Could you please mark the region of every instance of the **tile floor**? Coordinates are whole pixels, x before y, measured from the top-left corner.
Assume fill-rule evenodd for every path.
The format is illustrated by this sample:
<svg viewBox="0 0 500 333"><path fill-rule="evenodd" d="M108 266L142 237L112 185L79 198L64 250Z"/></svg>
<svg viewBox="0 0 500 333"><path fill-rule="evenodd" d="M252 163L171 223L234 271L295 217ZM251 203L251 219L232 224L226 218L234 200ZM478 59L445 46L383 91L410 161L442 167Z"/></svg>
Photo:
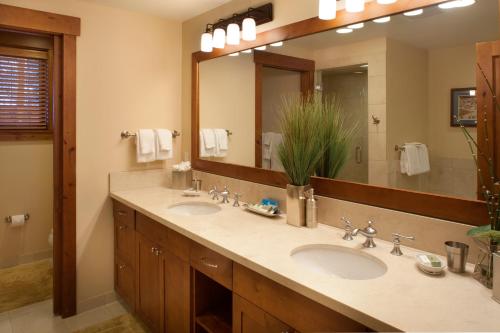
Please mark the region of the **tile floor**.
<svg viewBox="0 0 500 333"><path fill-rule="evenodd" d="M48 300L30 305L0 314L0 333L70 333L85 328L121 315L128 311L118 302L114 302L86 312L79 314L76 316L65 319L58 317L54 317L52 313L52 300Z"/></svg>

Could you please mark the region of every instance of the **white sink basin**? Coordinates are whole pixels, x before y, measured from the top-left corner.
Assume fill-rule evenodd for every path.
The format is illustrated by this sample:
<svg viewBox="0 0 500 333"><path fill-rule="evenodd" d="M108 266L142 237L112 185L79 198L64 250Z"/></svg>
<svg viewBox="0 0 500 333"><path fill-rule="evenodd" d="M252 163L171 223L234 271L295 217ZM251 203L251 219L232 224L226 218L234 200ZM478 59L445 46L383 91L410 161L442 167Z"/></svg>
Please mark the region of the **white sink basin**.
<svg viewBox="0 0 500 333"><path fill-rule="evenodd" d="M297 248L292 251L291 256L297 263L310 270L330 275L332 274L341 278L353 280L365 280L377 278L385 274L387 270L387 266L380 260L375 257L360 251L344 247L331 245L309 245Z"/></svg>
<svg viewBox="0 0 500 333"><path fill-rule="evenodd" d="M183 202L185 203L180 203L169 206L168 211L180 215L186 216L205 215L209 215L214 214L220 211L222 209L218 205L210 203L204 202Z"/></svg>

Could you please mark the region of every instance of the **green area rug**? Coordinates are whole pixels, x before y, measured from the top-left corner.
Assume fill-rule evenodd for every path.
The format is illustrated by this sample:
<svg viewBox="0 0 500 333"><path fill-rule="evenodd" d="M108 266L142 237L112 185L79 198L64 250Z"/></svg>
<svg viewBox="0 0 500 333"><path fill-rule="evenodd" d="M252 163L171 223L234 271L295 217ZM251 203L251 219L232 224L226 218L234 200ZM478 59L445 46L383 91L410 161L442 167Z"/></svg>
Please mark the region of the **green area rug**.
<svg viewBox="0 0 500 333"><path fill-rule="evenodd" d="M143 324L131 314L126 314L120 316L98 324L91 326L81 330L76 331L73 333L147 333L149 332Z"/></svg>
<svg viewBox="0 0 500 333"><path fill-rule="evenodd" d="M40 261L16 266L4 269L0 269L0 313L52 298L53 281L52 277L53 273L52 263L50 259Z"/></svg>

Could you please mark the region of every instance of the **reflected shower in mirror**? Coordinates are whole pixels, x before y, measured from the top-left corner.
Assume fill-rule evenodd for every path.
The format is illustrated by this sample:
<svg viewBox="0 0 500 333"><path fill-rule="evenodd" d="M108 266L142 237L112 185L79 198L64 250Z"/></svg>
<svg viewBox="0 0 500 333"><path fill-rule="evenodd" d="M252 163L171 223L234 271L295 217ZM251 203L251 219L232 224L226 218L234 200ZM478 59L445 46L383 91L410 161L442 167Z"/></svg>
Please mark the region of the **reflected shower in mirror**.
<svg viewBox="0 0 500 333"><path fill-rule="evenodd" d="M429 7L420 12L393 15L386 23L367 22L286 41L280 46L267 46L266 50L252 50L201 62L199 68L200 158L219 162L282 171L276 148L280 143L280 112L283 96L315 91L326 96L336 96L342 100L346 126L357 126L357 131L350 141L347 162L335 178L354 182L473 199L477 198L477 177L474 163L463 134L458 126L459 121L468 126L472 135L476 137L475 121L478 113L475 101L476 73L476 43L500 39L497 0L481 0L468 7L447 9ZM210 133L219 128L228 129L234 134L227 139L227 150L218 153L217 138L210 140ZM202 137L207 132L207 141Z"/></svg>

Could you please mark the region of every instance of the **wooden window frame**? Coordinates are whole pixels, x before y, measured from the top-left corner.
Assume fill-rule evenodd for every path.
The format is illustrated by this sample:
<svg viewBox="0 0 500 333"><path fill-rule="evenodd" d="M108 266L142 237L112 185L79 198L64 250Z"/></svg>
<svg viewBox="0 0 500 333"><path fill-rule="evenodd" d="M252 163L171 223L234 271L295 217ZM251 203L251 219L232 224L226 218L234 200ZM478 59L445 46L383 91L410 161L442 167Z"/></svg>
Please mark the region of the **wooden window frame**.
<svg viewBox="0 0 500 333"><path fill-rule="evenodd" d="M199 67L200 62L220 57L247 49L305 36L381 17L399 14L416 9L429 7L448 1L446 0L400 0L394 4L381 6L374 1L365 4L365 11L358 13L349 13L343 10L338 12L335 20L321 20L315 17L259 33L255 41L243 41L237 46L227 46L223 49L214 49L212 53L196 52L192 54L191 99L191 144L192 164L194 169L210 173L283 188L287 185L287 179L284 173L268 170L244 166L200 159L198 132L200 119L199 114ZM311 184L316 190L318 195L395 210L477 226L487 224L487 210L483 201L475 200L469 200L434 194L419 192L317 177L311 177ZM482 96L478 95L478 105L480 105Z"/></svg>
<svg viewBox="0 0 500 333"><path fill-rule="evenodd" d="M23 141L46 140L51 140L53 135L53 117L54 113L53 106L53 69L53 49L43 50L44 51L23 47L0 46L0 55L16 57L39 59L43 59L48 61L48 84L49 96L47 117L48 121L47 125L47 129L41 130L32 130L18 129L0 130L0 141Z"/></svg>
<svg viewBox="0 0 500 333"><path fill-rule="evenodd" d="M81 23L79 18L24 8L0 4L0 28L12 31L45 34L51 38L54 50L53 59L53 99L54 120L53 124L54 192L54 291L53 305L54 313L63 317L68 317L76 314L76 37L80 35L80 29Z"/></svg>

